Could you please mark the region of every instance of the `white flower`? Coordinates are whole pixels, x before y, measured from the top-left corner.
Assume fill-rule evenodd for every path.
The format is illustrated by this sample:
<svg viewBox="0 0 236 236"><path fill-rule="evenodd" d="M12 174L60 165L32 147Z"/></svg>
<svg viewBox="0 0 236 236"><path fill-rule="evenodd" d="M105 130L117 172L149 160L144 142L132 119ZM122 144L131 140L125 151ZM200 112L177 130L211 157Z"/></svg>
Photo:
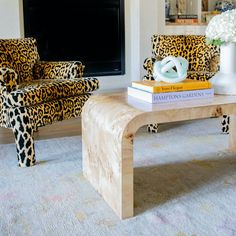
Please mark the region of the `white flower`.
<svg viewBox="0 0 236 236"><path fill-rule="evenodd" d="M221 44L231 42L235 40L236 36L236 9L234 9L222 13L213 17L210 21L206 29L206 37L210 43Z"/></svg>

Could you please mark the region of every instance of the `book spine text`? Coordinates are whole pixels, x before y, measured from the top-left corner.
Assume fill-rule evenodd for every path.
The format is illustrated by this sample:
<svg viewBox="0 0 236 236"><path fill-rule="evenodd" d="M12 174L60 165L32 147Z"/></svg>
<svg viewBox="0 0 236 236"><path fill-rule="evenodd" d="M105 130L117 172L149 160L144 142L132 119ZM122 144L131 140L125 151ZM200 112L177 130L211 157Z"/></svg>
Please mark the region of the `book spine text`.
<svg viewBox="0 0 236 236"><path fill-rule="evenodd" d="M159 94L153 94L152 99L152 103L157 103L168 102L189 100L199 98L206 98L213 97L214 93L214 90L212 89L205 89L201 90L192 90L179 92Z"/></svg>
<svg viewBox="0 0 236 236"><path fill-rule="evenodd" d="M155 104L161 103L190 100L193 99L210 98L214 96L214 89L212 88L208 89L194 90L181 91L177 92L161 93L153 93L141 90L136 88L130 87L128 87L128 95L150 103L157 103Z"/></svg>

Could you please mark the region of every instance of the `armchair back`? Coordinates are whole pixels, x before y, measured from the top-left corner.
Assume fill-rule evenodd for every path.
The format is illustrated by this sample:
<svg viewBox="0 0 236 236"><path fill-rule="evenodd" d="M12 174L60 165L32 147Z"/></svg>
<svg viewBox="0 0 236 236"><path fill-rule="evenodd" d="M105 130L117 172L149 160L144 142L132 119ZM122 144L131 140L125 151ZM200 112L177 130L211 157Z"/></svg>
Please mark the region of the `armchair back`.
<svg viewBox="0 0 236 236"><path fill-rule="evenodd" d="M206 44L206 39L205 35L153 35L151 41L152 39L152 53L154 57L163 59L167 56L171 55L176 56L181 56L188 60L189 64L188 71L200 71L215 72L218 67L211 63L213 58L218 56L218 59L213 60L213 61L217 63L219 59L219 51L219 47Z"/></svg>
<svg viewBox="0 0 236 236"><path fill-rule="evenodd" d="M0 52L1 56L0 61L0 68L3 67L9 68L14 70L17 74L18 84L22 82L32 81L33 79L33 68L36 63L40 58L38 53L36 39L32 38L22 38L20 39L1 39L0 42Z"/></svg>

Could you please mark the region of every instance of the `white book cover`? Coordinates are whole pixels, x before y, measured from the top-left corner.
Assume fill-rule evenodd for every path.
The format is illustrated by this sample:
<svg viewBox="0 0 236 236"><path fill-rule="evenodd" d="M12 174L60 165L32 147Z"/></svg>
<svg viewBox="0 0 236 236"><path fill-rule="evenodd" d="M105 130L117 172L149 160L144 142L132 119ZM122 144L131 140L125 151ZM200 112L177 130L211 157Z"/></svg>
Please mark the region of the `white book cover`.
<svg viewBox="0 0 236 236"><path fill-rule="evenodd" d="M194 99L211 98L214 96L214 90L213 88L207 89L195 90L181 91L177 92L159 93L153 93L131 87L128 87L128 95L147 102L155 104L165 103L169 102L182 101L190 100Z"/></svg>

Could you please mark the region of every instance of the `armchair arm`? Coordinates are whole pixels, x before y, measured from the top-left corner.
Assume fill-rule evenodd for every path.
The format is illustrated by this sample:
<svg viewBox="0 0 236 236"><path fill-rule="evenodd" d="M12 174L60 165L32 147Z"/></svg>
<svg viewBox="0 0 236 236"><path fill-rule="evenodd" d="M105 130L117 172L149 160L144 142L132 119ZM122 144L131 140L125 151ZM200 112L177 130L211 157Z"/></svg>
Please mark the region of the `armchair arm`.
<svg viewBox="0 0 236 236"><path fill-rule="evenodd" d="M34 79L67 79L78 78L82 78L84 69L85 66L79 61L68 61L52 62L40 61L34 65L33 72Z"/></svg>
<svg viewBox="0 0 236 236"><path fill-rule="evenodd" d="M155 62L159 60L159 58L149 57L145 59L144 62L143 67L146 71L147 69L147 74L148 76L152 76L153 74L153 66Z"/></svg>
<svg viewBox="0 0 236 236"><path fill-rule="evenodd" d="M7 68L0 68L0 87L5 88L6 92L10 92L17 89L18 87L17 78L17 74L13 69Z"/></svg>
<svg viewBox="0 0 236 236"><path fill-rule="evenodd" d="M143 77L143 80L154 80L153 73L153 68L154 64L156 61L160 61L162 58L158 56L159 57L149 57L144 60L143 68L146 70L147 70L147 74Z"/></svg>
<svg viewBox="0 0 236 236"><path fill-rule="evenodd" d="M94 91L98 89L99 89L99 80L96 78L88 77L90 78L84 78L80 79L80 82L82 82L81 84L83 85L81 89L81 91L85 93L89 93ZM80 84L79 86L81 86Z"/></svg>

